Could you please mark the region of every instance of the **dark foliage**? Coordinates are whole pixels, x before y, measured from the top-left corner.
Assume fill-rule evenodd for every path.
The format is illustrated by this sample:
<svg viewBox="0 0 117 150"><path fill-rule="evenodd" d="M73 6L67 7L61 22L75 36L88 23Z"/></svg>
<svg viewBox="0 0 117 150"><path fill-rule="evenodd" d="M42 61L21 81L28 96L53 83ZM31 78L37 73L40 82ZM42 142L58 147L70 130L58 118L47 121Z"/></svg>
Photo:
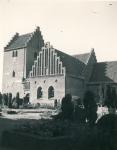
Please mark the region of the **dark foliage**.
<svg viewBox="0 0 117 150"><path fill-rule="evenodd" d="M95 98L93 92L89 91L86 91L85 95L84 96L84 100L83 101L85 110L86 118L90 126L93 126L94 125L97 118L97 105L94 98Z"/></svg>
<svg viewBox="0 0 117 150"><path fill-rule="evenodd" d="M85 115L86 117L85 113L85 110L78 105L76 107L75 105L74 115L73 113L74 117L74 121L78 123L85 123L85 117L86 119Z"/></svg>
<svg viewBox="0 0 117 150"><path fill-rule="evenodd" d="M0 104L2 104L2 95L0 91Z"/></svg>
<svg viewBox="0 0 117 150"><path fill-rule="evenodd" d="M29 94L26 94L25 98L24 96L24 104L28 104L29 102Z"/></svg>
<svg viewBox="0 0 117 150"><path fill-rule="evenodd" d="M4 93L3 96L3 103L4 105L8 105L8 94Z"/></svg>
<svg viewBox="0 0 117 150"><path fill-rule="evenodd" d="M7 111L7 114L17 114L17 112L12 110L11 111Z"/></svg>
<svg viewBox="0 0 117 150"><path fill-rule="evenodd" d="M112 89L109 85L107 88L106 95L107 96L105 101L104 104L106 106L109 108L111 107L112 108L117 108L117 96L116 91L114 87Z"/></svg>
<svg viewBox="0 0 117 150"><path fill-rule="evenodd" d="M68 119L72 120L73 118L73 113L74 107L73 109L72 96L70 94L66 94L64 98L63 97L61 106L62 114L62 118L64 119Z"/></svg>
<svg viewBox="0 0 117 150"><path fill-rule="evenodd" d="M9 93L8 96L8 107L11 108L12 108L12 93Z"/></svg>
<svg viewBox="0 0 117 150"><path fill-rule="evenodd" d="M109 114L107 115L106 115L99 119L97 123L98 133L98 145L100 150L116 150L117 148L117 115L113 114Z"/></svg>
<svg viewBox="0 0 117 150"><path fill-rule="evenodd" d="M112 103L111 101L111 107L113 108L117 108L117 98L116 89L114 88L112 88L111 99Z"/></svg>
<svg viewBox="0 0 117 150"><path fill-rule="evenodd" d="M73 115L74 107L72 101L72 96L70 94L66 94L65 97L63 97L61 105L61 110L63 111L58 114L51 117L54 119L57 120L59 119L62 120L73 120Z"/></svg>

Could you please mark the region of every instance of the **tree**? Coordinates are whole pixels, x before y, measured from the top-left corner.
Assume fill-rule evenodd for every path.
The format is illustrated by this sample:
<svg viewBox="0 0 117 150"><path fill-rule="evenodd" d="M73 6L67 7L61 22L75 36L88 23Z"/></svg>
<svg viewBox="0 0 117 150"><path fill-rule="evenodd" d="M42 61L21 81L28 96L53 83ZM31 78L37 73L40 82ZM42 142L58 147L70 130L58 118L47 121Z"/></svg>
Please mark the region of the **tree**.
<svg viewBox="0 0 117 150"><path fill-rule="evenodd" d="M16 95L16 100L17 108L19 108L19 98L20 100L19 96L19 92L17 92Z"/></svg>
<svg viewBox="0 0 117 150"><path fill-rule="evenodd" d="M66 94L64 98L62 99L62 103L61 107L62 111L62 117L63 119L67 119L72 120L73 118L73 110L74 110L72 102L72 96L70 94Z"/></svg>
<svg viewBox="0 0 117 150"><path fill-rule="evenodd" d="M94 126L95 122L97 118L97 105L94 98L95 98L94 95L94 93L90 91L86 91L86 93L85 93L83 102L86 116L87 122L88 122L90 126Z"/></svg>
<svg viewBox="0 0 117 150"><path fill-rule="evenodd" d="M117 125L117 115L115 114L107 114L103 116L98 120L97 125L98 133L97 131L98 135L97 138L99 149L100 150L116 150L117 148L117 143L116 145L117 137L117 129L116 131Z"/></svg>
<svg viewBox="0 0 117 150"><path fill-rule="evenodd" d="M107 106L109 108L111 104L111 88L108 84L106 92L106 99L104 103L104 106Z"/></svg>
<svg viewBox="0 0 117 150"><path fill-rule="evenodd" d="M82 108L82 103L80 98L78 99L77 99L75 104L74 105L74 121L77 121L77 123L85 123L85 112L83 106Z"/></svg>
<svg viewBox="0 0 117 150"><path fill-rule="evenodd" d="M3 98L3 104L7 106L8 104L8 94L4 93L3 96L2 100Z"/></svg>
<svg viewBox="0 0 117 150"><path fill-rule="evenodd" d="M0 104L2 107L2 95L0 91Z"/></svg>
<svg viewBox="0 0 117 150"><path fill-rule="evenodd" d="M117 108L117 96L116 91L114 86L112 89L111 98L111 102L112 100L111 105L112 108Z"/></svg>
<svg viewBox="0 0 117 150"><path fill-rule="evenodd" d="M11 108L12 108L12 93L9 93L8 96L8 107Z"/></svg>
<svg viewBox="0 0 117 150"><path fill-rule="evenodd" d="M108 107L109 114L110 113L115 113L117 106L117 96L115 87L112 87L112 90L110 86L108 86L106 94L107 95L106 99L104 103L104 105Z"/></svg>

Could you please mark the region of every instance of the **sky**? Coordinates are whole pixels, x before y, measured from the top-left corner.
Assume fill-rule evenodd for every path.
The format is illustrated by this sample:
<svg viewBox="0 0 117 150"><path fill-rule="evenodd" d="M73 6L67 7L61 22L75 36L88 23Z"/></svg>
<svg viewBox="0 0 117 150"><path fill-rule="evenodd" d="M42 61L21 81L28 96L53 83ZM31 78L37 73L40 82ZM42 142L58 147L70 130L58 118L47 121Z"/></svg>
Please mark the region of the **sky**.
<svg viewBox="0 0 117 150"><path fill-rule="evenodd" d="M0 90L1 90L3 63L3 50L6 45L16 32L23 34L32 32L39 26L43 36L45 42L49 41L53 47L71 55L73 54L77 54L90 52L91 48L94 48L96 55L98 61L110 61L117 60L117 1L98 1L92 0L94 1L85 0L79 1L81 0L0 0Z"/></svg>

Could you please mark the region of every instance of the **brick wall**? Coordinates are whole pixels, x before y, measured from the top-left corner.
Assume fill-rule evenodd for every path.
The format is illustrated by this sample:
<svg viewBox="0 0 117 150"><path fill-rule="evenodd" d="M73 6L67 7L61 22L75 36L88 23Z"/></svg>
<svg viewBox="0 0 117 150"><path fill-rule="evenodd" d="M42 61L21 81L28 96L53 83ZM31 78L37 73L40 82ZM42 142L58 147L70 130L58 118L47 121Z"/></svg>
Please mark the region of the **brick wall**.
<svg viewBox="0 0 117 150"><path fill-rule="evenodd" d="M83 97L84 91L84 81L81 79L73 77L67 76L66 77L66 83L65 88L66 86L66 93L65 91L66 94L69 93L73 96L77 96L81 98Z"/></svg>
<svg viewBox="0 0 117 150"><path fill-rule="evenodd" d="M100 98L100 93L99 95L100 91L100 84L95 84L93 85L89 85L87 86L87 90L89 90L93 92L94 93L96 102L100 103L99 102Z"/></svg>
<svg viewBox="0 0 117 150"><path fill-rule="evenodd" d="M4 56L3 71L3 84L2 89L3 93L7 93L9 92L13 93L13 96L15 96L17 92L20 92L22 97L23 93L23 87L21 83L22 83L22 80L23 76L25 73L24 63L25 63L24 59L24 55L25 49L18 49L17 52L18 52L18 56L16 57L12 57L12 51L8 51L4 52ZM15 77L12 76L13 70L15 73Z"/></svg>
<svg viewBox="0 0 117 150"><path fill-rule="evenodd" d="M37 99L37 91L38 87L40 87L41 85L43 93L43 98L48 99L48 88L51 86L53 86L54 90L54 99L60 100L64 97L65 93L65 77L61 75L62 76L53 76L37 77L28 79L30 80L30 101L38 100Z"/></svg>

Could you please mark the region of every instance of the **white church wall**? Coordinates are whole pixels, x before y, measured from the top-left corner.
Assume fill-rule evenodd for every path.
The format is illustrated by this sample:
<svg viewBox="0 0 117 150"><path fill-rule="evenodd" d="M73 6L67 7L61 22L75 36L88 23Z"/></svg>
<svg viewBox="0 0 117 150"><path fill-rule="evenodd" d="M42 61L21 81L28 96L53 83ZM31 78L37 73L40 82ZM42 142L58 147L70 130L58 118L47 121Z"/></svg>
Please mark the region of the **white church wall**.
<svg viewBox="0 0 117 150"><path fill-rule="evenodd" d="M59 75L57 76L45 76L32 78L28 79L30 80L30 101L33 102L37 100L37 91L38 87L41 87L42 88L43 96L42 94L42 99L48 99L48 88L51 86L53 86L54 90L54 95L53 99L56 99L62 101L60 100L64 97L65 93L65 77L63 75Z"/></svg>

